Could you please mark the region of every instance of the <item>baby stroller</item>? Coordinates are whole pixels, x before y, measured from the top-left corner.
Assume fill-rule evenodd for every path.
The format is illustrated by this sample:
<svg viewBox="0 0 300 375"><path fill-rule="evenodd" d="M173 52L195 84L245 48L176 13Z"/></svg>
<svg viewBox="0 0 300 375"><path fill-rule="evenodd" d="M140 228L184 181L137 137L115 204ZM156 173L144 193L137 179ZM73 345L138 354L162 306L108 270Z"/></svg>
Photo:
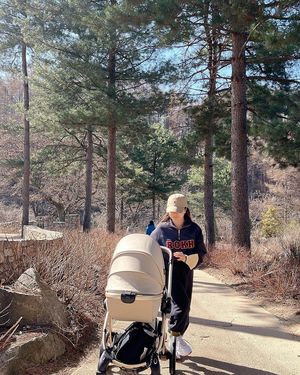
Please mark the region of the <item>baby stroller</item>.
<svg viewBox="0 0 300 375"><path fill-rule="evenodd" d="M131 234L122 238L117 245L112 258L105 294L106 298L105 302L106 312L100 349L100 355L96 375L105 374L108 366L112 365L128 371L137 373L146 369L151 368L151 375L160 375L160 358L169 359L169 371L171 375L175 374L176 354L176 337L172 337L172 349L167 350L165 344L167 333L166 329L167 323L166 317L171 308L171 286L173 263L172 251L165 247L161 247L150 236L143 234ZM121 331L116 330L116 324L120 322L133 322ZM163 252L169 264L168 280L166 284L166 276Z"/></svg>

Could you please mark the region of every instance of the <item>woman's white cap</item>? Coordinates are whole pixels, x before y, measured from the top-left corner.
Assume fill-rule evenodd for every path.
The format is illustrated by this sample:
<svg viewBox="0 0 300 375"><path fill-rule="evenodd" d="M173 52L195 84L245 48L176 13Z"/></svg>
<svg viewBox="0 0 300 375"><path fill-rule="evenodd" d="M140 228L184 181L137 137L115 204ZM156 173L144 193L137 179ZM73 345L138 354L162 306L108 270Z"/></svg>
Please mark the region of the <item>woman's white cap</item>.
<svg viewBox="0 0 300 375"><path fill-rule="evenodd" d="M182 213L187 206L187 201L186 197L182 194L180 194L176 193L178 194L173 194L168 198L166 211L167 213L171 212L175 212Z"/></svg>

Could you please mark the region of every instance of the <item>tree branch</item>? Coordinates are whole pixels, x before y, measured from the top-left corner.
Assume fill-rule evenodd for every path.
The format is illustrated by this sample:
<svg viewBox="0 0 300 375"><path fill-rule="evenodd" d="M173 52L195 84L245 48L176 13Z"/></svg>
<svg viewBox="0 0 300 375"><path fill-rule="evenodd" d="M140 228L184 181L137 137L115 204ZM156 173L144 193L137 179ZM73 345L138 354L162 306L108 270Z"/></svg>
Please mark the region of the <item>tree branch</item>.
<svg viewBox="0 0 300 375"><path fill-rule="evenodd" d="M289 79L279 77L261 76L249 76L248 75L247 80L258 80L271 81L283 83L300 83L300 81L299 80Z"/></svg>

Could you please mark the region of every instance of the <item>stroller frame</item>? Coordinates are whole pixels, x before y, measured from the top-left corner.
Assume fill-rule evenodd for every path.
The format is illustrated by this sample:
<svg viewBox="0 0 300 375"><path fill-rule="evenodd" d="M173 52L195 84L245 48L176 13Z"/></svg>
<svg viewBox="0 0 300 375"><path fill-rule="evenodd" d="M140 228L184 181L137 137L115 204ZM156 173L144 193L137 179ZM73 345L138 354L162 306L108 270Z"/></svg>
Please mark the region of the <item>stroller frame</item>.
<svg viewBox="0 0 300 375"><path fill-rule="evenodd" d="M106 374L107 367L110 365L118 367L124 370L136 371L136 372L151 368L151 375L160 375L160 368L159 357L169 359L169 373L173 375L175 374L176 362L176 336L173 336L171 352L167 349L165 344L167 335L167 315L171 310L172 275L173 273L173 252L168 248L160 245L161 251L168 256L168 281L167 286L165 285L162 297L160 310L161 314L161 321L156 316L155 321L155 329L157 330L157 334L155 346L155 351L152 355L150 361L133 364L126 364L115 359L112 354L113 348L113 335L118 332L113 332L113 320L108 311L106 313L103 327L102 338L102 342L100 346L100 352L98 365L96 375Z"/></svg>

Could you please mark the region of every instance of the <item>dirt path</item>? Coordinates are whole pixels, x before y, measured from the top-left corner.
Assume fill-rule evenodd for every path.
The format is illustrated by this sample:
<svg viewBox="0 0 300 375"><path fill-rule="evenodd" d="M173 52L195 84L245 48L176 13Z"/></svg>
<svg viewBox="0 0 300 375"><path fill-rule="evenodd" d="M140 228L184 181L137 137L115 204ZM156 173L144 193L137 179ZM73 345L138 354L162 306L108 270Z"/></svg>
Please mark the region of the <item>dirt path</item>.
<svg viewBox="0 0 300 375"><path fill-rule="evenodd" d="M279 319L256 304L250 299L239 294L235 291L204 271L195 271L193 299L191 314L191 323L185 337L193 345L193 353L184 363L177 363L178 375L300 375L300 325L294 327L294 334L289 333L284 325ZM86 358L77 369L73 371L71 375L95 375L98 351L94 351ZM167 361L161 361L162 375L169 374ZM112 368L106 373L111 374L117 373L122 374L118 369ZM150 370L146 370L140 374L150 374Z"/></svg>

